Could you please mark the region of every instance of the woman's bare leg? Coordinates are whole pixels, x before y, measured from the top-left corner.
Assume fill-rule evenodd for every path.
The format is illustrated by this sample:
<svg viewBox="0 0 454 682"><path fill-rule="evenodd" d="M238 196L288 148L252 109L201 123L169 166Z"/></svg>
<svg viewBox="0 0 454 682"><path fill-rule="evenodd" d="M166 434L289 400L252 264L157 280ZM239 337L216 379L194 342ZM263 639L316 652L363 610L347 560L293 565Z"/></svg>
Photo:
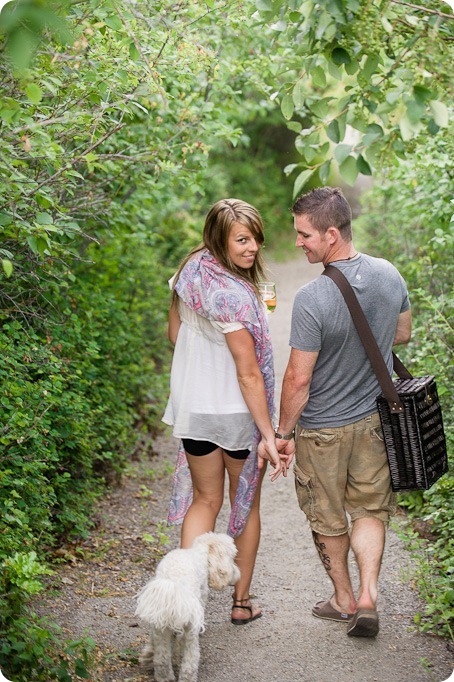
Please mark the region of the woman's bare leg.
<svg viewBox="0 0 454 682"><path fill-rule="evenodd" d="M224 491L225 468L222 449L218 448L207 455L195 456L186 453L193 486L193 501L186 514L183 522L181 534L181 547L186 548L190 547L194 539L205 532L214 531L216 520L223 503Z"/></svg>
<svg viewBox="0 0 454 682"><path fill-rule="evenodd" d="M234 540L238 550L236 561L241 573L241 577L234 589L234 600L243 600L243 606L251 606L250 602L245 600L250 596L250 589L260 538L260 498L261 486L266 467L260 471L260 478L252 507L245 527L240 536ZM236 460L224 454L225 465L229 476L229 496L232 505L235 497L239 478L244 462L240 460ZM247 620L251 615L248 610L235 607L232 611L232 617ZM260 609L253 607L252 616L260 614Z"/></svg>

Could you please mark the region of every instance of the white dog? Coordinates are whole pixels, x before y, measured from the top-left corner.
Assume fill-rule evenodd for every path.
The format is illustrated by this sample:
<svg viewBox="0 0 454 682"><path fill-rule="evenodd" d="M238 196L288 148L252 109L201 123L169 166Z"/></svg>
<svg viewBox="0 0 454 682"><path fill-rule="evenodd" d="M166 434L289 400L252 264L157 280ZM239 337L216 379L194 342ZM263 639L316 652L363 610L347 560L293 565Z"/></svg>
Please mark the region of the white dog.
<svg viewBox="0 0 454 682"><path fill-rule="evenodd" d="M189 549L176 549L169 552L157 566L155 577L151 579L137 595L138 604L135 613L151 626L150 642L141 654L141 663L148 671L154 668L155 682L173 682L175 679L172 662L178 663L180 657L178 682L196 682L200 658L199 635L204 629L204 612L209 587L219 590L236 583L240 577L240 572L234 561L237 551L232 538L225 534L208 532L196 538Z"/></svg>

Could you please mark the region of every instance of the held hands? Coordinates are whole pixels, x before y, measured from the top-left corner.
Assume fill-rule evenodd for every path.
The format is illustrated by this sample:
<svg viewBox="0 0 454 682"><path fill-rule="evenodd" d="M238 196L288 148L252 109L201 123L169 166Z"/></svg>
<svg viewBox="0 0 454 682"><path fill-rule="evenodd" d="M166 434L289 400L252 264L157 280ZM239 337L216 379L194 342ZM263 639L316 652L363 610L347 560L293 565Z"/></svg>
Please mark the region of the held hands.
<svg viewBox="0 0 454 682"><path fill-rule="evenodd" d="M276 438L273 442L263 438L259 444L257 452L258 456L258 466L260 470L264 465L265 460L269 460L274 470L270 475L272 481L276 480L281 474L287 478L287 472L293 460L296 449L294 437L289 440Z"/></svg>
<svg viewBox="0 0 454 682"><path fill-rule="evenodd" d="M262 469L266 459L270 462L274 470L270 475L271 481L277 480L281 473L285 476L287 475L287 469L283 463L281 455L279 453L274 440L267 440L263 437L260 443L259 443L257 451L258 459L258 468Z"/></svg>
<svg viewBox="0 0 454 682"><path fill-rule="evenodd" d="M276 439L276 447L279 453L279 454L283 468L284 466L283 475L286 476L287 472L292 462L293 458L295 454L296 447L294 438L290 439L291 440Z"/></svg>

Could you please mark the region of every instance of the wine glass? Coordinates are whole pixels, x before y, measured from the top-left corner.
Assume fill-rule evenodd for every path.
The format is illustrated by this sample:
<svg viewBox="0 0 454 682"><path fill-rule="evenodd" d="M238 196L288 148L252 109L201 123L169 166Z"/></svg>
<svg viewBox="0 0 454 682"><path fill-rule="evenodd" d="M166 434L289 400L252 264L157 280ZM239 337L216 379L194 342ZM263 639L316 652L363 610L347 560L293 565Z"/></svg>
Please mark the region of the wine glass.
<svg viewBox="0 0 454 682"><path fill-rule="evenodd" d="M267 307L268 312L273 313L276 307L276 286L274 282L259 282L259 288L260 294L263 300Z"/></svg>

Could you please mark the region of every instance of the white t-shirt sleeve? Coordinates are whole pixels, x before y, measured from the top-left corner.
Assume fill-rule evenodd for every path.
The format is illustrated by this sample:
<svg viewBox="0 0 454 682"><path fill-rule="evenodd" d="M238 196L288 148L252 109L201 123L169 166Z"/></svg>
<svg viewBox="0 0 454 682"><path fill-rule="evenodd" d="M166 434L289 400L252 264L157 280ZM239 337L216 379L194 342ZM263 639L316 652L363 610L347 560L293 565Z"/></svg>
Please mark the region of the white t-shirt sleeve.
<svg viewBox="0 0 454 682"><path fill-rule="evenodd" d="M224 322L214 321L210 320L211 324L215 329L224 334L240 330L244 328L244 325L239 322Z"/></svg>

